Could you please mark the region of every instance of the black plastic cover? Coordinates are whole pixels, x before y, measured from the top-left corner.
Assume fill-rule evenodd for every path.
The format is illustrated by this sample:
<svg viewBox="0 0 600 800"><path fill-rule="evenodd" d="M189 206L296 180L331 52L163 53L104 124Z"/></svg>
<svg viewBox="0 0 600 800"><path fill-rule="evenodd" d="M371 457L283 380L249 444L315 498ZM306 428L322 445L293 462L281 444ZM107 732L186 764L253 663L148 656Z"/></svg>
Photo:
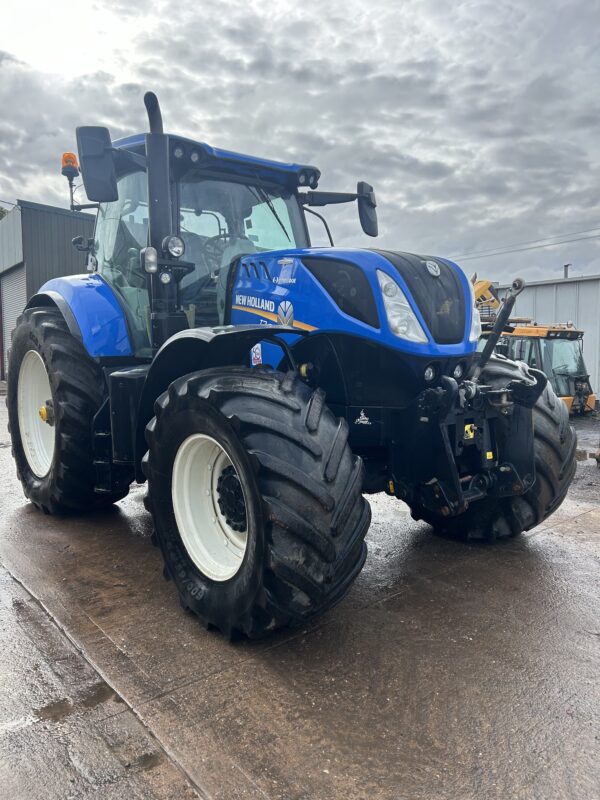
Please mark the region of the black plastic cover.
<svg viewBox="0 0 600 800"><path fill-rule="evenodd" d="M398 271L406 283L411 294L417 305L434 340L440 344L455 344L462 341L465 333L466 301L465 293L459 276L455 269L442 260L433 257L383 250L375 250L387 259ZM428 269L428 264L437 265L437 270L432 267Z"/></svg>
<svg viewBox="0 0 600 800"><path fill-rule="evenodd" d="M123 368L113 371L109 375L108 380L110 403L110 417L114 463L133 463L135 454L136 429L139 403L149 370L149 365Z"/></svg>
<svg viewBox="0 0 600 800"><path fill-rule="evenodd" d="M379 328L379 318L372 290L369 281L361 269L353 263L345 261L312 257L303 257L302 262L323 287L342 311L360 321L375 328Z"/></svg>

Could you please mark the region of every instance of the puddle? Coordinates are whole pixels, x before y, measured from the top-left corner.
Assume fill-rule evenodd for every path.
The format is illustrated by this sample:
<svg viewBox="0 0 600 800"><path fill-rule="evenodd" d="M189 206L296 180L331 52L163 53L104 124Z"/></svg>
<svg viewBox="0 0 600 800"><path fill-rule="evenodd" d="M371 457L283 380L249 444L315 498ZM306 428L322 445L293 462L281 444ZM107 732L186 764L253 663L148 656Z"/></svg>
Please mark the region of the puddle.
<svg viewBox="0 0 600 800"><path fill-rule="evenodd" d="M74 702L66 698L56 701L40 708L34 712L37 719L55 722L59 722L68 716L82 709L86 709L93 708L101 704L110 700L117 702L123 701L110 686L104 682L96 684Z"/></svg>
<svg viewBox="0 0 600 800"><path fill-rule="evenodd" d="M105 681L97 684L93 687L78 701L78 705L85 708L91 708L109 700L112 700L116 702L122 702L122 700L110 686Z"/></svg>
<svg viewBox="0 0 600 800"><path fill-rule="evenodd" d="M162 754L158 752L146 753L142 755L126 765L127 769L138 771L147 771L152 769L157 766L162 762L163 758Z"/></svg>

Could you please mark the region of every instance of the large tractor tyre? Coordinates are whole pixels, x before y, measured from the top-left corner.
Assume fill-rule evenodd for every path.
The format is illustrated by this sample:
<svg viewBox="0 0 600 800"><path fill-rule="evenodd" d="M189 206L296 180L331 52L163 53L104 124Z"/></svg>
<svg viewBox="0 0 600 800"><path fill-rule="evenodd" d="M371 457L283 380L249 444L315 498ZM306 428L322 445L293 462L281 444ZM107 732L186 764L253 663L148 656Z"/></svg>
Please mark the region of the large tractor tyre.
<svg viewBox="0 0 600 800"><path fill-rule="evenodd" d="M465 540L478 540L493 542L517 535L538 525L555 511L563 502L576 470L576 434L569 422L568 411L564 402L556 396L549 382L533 408L534 442L534 452L536 479L532 487L523 495L499 499L490 498L475 502L461 515L449 519L434 515L420 507L413 509L413 517L424 520L441 533ZM515 362L505 358L493 356L483 372L479 382L497 388L505 387L511 380L522 380L533 381L529 368L522 362Z"/></svg>
<svg viewBox="0 0 600 800"><path fill-rule="evenodd" d="M321 390L312 391L291 373L239 367L199 371L176 380L155 402L155 415L145 430L149 450L142 464L148 479L147 507L154 517L155 539L163 554L166 575L175 581L183 607L197 615L206 627L215 627L232 638L241 633L255 639L281 626L302 624L340 601L362 568L367 554L364 539L370 523L370 507L362 496L363 464L349 449L347 423L332 416Z"/></svg>
<svg viewBox="0 0 600 800"><path fill-rule="evenodd" d="M61 313L55 308L28 308L19 319L13 335L9 361L7 403L13 456L24 493L36 507L45 513L65 513L104 507L124 497L129 489L113 494L98 494L94 492L95 472L93 464L92 420L107 395L101 370L86 353L81 343L71 335Z"/></svg>

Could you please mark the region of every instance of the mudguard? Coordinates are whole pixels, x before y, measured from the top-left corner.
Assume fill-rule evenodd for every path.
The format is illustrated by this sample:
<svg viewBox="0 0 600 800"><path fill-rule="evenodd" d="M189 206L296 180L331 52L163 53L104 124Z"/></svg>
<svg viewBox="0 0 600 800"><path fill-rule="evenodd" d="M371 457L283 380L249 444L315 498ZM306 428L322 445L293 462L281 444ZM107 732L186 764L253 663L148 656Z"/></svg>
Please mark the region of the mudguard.
<svg viewBox="0 0 600 800"><path fill-rule="evenodd" d="M55 278L45 283L36 295L31 298L26 307L30 308L51 303L57 306L63 315L72 335L81 340L89 355L94 358L133 355L125 314L116 295L107 282L98 273Z"/></svg>
<svg viewBox="0 0 600 800"><path fill-rule="evenodd" d="M195 328L182 331L174 335L163 344L149 368L138 408L135 461L136 480L141 481L145 480L140 468L142 458L147 448L144 437L145 427L154 415L154 403L173 381L182 376L195 371L217 367L249 364L250 352L253 346L274 334L290 334L290 326L274 325L267 329L260 325L239 325L214 328Z"/></svg>

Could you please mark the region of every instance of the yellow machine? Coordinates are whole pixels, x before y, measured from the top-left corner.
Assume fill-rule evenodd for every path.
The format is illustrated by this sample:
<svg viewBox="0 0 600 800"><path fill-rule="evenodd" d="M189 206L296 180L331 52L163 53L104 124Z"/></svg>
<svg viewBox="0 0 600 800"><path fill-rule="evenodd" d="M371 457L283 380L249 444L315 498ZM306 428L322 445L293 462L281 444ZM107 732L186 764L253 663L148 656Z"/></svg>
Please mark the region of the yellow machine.
<svg viewBox="0 0 600 800"><path fill-rule="evenodd" d="M475 273L471 279L473 284L476 303L480 311L483 324L486 316L495 316L495 311L500 307L501 303L497 290L491 281L478 279Z"/></svg>
<svg viewBox="0 0 600 800"><path fill-rule="evenodd" d="M596 398L591 386L583 355L583 341L584 331L575 328L572 323L538 324L528 319L514 318L509 320L495 350L515 360L520 360L545 373L557 395L565 402L570 414L581 414L595 410ZM489 280L477 280L476 274L473 278L475 296L480 312L485 342L486 332L492 327L501 304L497 290Z"/></svg>

